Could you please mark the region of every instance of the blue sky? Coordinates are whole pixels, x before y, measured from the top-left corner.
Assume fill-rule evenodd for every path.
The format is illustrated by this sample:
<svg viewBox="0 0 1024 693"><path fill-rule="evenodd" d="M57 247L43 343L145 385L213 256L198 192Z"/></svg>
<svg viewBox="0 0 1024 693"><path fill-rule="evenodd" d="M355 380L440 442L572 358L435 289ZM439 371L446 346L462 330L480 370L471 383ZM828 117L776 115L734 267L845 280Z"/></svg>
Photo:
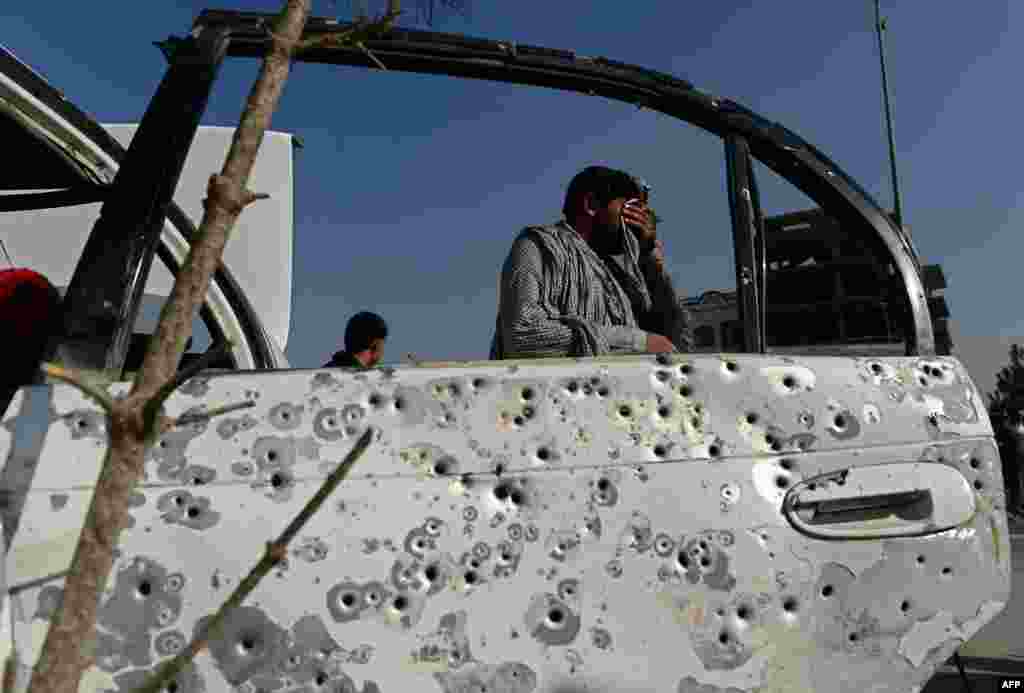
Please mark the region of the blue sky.
<svg viewBox="0 0 1024 693"><path fill-rule="evenodd" d="M734 285L721 142L687 124L594 97L447 78L306 65L294 72L272 127L299 134L306 147L297 154L293 319L288 354L295 367L317 366L340 346L347 317L361 308L381 312L392 326L386 361L399 361L408 351L428 359L486 357L493 329L498 273L511 240L524 225L557 220L565 186L576 170L595 162L631 169L652 183L672 273L683 296ZM1019 2L991 0L979 4L890 2L888 51L905 218L925 261L943 263L949 283L948 302L962 335L1024 336L1024 315L1015 299L1024 249L1024 189L1019 176L1020 69L1024 62L1024 10ZM437 29L568 49L670 72L782 122L824 150L884 204L891 204L871 0L832 2L598 3L575 0L506 2L475 0L471 18L438 16ZM186 32L203 2L109 2L95 3L4 3L2 42L102 123L139 120L165 68L153 41ZM255 71L256 61L231 61L226 65L203 122L233 126ZM763 194L769 214L806 205L792 189L765 181ZM315 1L317 14L346 15L348 4ZM233 7L276 10L279 0L238 0Z"/></svg>

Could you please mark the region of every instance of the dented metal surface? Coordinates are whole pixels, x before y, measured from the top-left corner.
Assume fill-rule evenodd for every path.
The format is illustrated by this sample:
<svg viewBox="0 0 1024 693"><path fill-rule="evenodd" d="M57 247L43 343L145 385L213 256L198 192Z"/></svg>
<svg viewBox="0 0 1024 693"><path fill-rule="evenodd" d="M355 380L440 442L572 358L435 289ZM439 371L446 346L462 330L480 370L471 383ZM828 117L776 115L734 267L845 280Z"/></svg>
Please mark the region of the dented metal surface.
<svg viewBox="0 0 1024 693"><path fill-rule="evenodd" d="M415 691L515 693L589 691L915 691L957 646L997 614L1009 595L1009 555L1000 466L983 403L961 366L953 359L886 359L678 356L472 364L353 373L321 370L220 375L195 380L168 404L170 415L197 414L153 447L100 613L96 665L85 685L90 690L128 691L160 660L175 653L197 630L368 425L379 433L363 461L292 546L289 557L229 619L223 641L210 647L177 682L178 691ZM0 430L5 506L22 508L6 564L22 684L43 640L106 447L106 425L82 395L67 386L22 390ZM922 536L829 541L798 532L781 512L786 495L815 477L891 463L914 463L970 494L967 518L955 528ZM254 406L207 421L202 410L243 402Z"/></svg>

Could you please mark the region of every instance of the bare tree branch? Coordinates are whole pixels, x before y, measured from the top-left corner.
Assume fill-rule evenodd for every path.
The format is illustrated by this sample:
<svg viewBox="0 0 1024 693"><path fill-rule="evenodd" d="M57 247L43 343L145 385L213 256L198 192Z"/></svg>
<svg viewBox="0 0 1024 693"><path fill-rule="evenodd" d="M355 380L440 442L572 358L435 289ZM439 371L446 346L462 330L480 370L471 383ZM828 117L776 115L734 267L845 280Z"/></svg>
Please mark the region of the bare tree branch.
<svg viewBox="0 0 1024 693"><path fill-rule="evenodd" d="M271 569L287 557L288 545L344 479L372 442L375 431L369 426L339 465L334 469L314 495L275 541L267 543L265 554L241 582L213 616L202 633L197 633L187 648L161 666L158 670L136 693L158 693L197 654L211 641L218 638L224 620L231 611L241 605Z"/></svg>
<svg viewBox="0 0 1024 693"><path fill-rule="evenodd" d="M109 414L113 405L113 400L107 391L98 385L88 382L82 374L69 371L55 364L42 364L41 370L49 377L74 386L94 400Z"/></svg>
<svg viewBox="0 0 1024 693"><path fill-rule="evenodd" d="M288 74L292 51L302 33L309 14L310 0L288 0L272 33L271 44L249 98L222 171L210 179L204 214L197 236L177 277L130 395L110 403L108 417L110 442L65 585L64 597L53 618L31 681L29 693L75 693L83 674L94 662L96 614L101 593L109 578L120 533L128 520L128 500L143 472L146 447L166 423L155 413L168 383L172 382L197 310L206 295L213 274L219 264L232 227L245 206L260 197L246 189L257 151L279 100ZM147 409L147 405L155 399L158 404Z"/></svg>
<svg viewBox="0 0 1024 693"><path fill-rule="evenodd" d="M180 370L169 380L157 390L156 394L149 399L144 406L144 425L147 429L155 430L156 421L166 400L182 385L207 368L213 363L230 353L231 341L222 341L211 347L187 368Z"/></svg>

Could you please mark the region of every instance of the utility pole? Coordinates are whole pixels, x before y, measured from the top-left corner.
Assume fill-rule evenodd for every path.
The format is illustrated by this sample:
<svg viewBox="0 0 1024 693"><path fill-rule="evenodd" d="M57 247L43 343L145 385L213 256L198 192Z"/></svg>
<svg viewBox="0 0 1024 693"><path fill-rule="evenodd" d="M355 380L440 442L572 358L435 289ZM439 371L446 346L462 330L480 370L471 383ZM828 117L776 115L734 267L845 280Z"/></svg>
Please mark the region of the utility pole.
<svg viewBox="0 0 1024 693"><path fill-rule="evenodd" d="M893 191L894 217L897 225L902 231L903 222L895 156L895 148L892 116L886 67L883 36L883 32L886 28L886 23L880 13L879 0L874 0L875 14L875 26L878 40L884 104L886 120L892 185Z"/></svg>

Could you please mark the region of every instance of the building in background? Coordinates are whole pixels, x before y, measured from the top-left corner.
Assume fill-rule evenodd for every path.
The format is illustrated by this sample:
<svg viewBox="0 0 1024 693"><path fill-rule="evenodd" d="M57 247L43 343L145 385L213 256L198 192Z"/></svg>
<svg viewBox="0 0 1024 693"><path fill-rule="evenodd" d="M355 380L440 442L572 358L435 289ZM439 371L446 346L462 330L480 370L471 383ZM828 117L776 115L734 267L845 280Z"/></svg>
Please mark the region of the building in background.
<svg viewBox="0 0 1024 693"><path fill-rule="evenodd" d="M815 347L888 352L907 341L902 327L908 324L902 285L884 250L864 246L861 235L844 233L840 223L817 208L766 218L766 330L768 347L806 349ZM711 290L681 301L692 317L697 352L743 351L743 330L735 290ZM924 265L923 276L939 354L950 354L953 346L949 326L950 315L945 298L946 280L940 264Z"/></svg>

